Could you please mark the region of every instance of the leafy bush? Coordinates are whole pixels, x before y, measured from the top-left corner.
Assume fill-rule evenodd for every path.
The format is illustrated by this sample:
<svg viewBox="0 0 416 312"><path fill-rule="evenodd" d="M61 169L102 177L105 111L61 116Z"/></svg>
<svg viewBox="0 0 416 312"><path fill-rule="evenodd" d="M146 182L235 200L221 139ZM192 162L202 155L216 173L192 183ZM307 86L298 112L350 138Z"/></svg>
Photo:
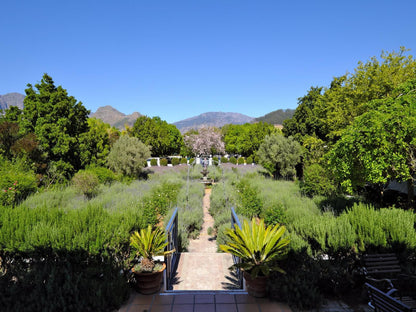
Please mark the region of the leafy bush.
<svg viewBox="0 0 416 312"><path fill-rule="evenodd" d="M253 158L254 157L251 156L247 157L246 162L248 164L252 164L253 162Z"/></svg>
<svg viewBox="0 0 416 312"><path fill-rule="evenodd" d="M214 166L218 165L219 161L219 158L215 156L212 158L213 164L214 165L216 165Z"/></svg>
<svg viewBox="0 0 416 312"><path fill-rule="evenodd" d="M228 163L229 161L227 157L223 156L221 158L221 163Z"/></svg>
<svg viewBox="0 0 416 312"><path fill-rule="evenodd" d="M0 302L2 302L2 311L115 311L128 299L130 292L125 274L119 274L123 268L114 256L93 256L83 251L76 251L54 250L46 249L37 249L30 253L10 252L0 252L0 257L5 274L0 275Z"/></svg>
<svg viewBox="0 0 416 312"><path fill-rule="evenodd" d="M0 159L0 205L10 206L14 206L26 198L30 194L37 190L36 180L34 172L29 168L21 161L17 161L13 163L9 161Z"/></svg>
<svg viewBox="0 0 416 312"><path fill-rule="evenodd" d="M336 190L335 183L329 176L328 171L324 169L321 165L315 163L305 167L303 180L300 185L301 190L308 196L319 195L328 196L333 194Z"/></svg>
<svg viewBox="0 0 416 312"><path fill-rule="evenodd" d="M160 165L163 166L167 166L168 164L168 160L166 158L162 158L161 160L160 158Z"/></svg>
<svg viewBox="0 0 416 312"><path fill-rule="evenodd" d="M173 166L179 165L180 161L180 159L178 158L172 158L172 160L171 161Z"/></svg>
<svg viewBox="0 0 416 312"><path fill-rule="evenodd" d="M146 165L146 160L151 156L149 147L141 142L137 138L124 135L119 138L114 144L107 158L107 162L110 168L116 172L128 176L136 177L141 173L141 169Z"/></svg>
<svg viewBox="0 0 416 312"><path fill-rule="evenodd" d="M157 159L154 158L153 157L150 161L151 166L157 166L158 164Z"/></svg>
<svg viewBox="0 0 416 312"><path fill-rule="evenodd" d="M245 161L244 157L239 157L237 161L238 165L244 165Z"/></svg>
<svg viewBox="0 0 416 312"><path fill-rule="evenodd" d="M237 208L237 212L249 218L257 217L260 216L263 204L261 200L258 196L259 190L251 185L248 179L241 179L239 183L236 186L240 196L240 202Z"/></svg>
<svg viewBox="0 0 416 312"><path fill-rule="evenodd" d="M274 225L278 224L285 223L286 219L284 211L283 205L278 203L273 204L275 205L262 209L261 215L259 216L265 220L266 225Z"/></svg>
<svg viewBox="0 0 416 312"><path fill-rule="evenodd" d="M94 166L90 166L85 169L85 172L91 173L96 175L100 183L105 184L109 184L117 180L118 178L114 173L114 172L109 169L104 167Z"/></svg>
<svg viewBox="0 0 416 312"><path fill-rule="evenodd" d="M285 260L279 262L279 266L285 270L286 274L283 275L277 272L270 275L268 283L269 291L271 297L288 303L292 307L294 307L300 310L315 308L319 306L323 300L323 296L319 288L320 274L321 269L318 263L311 258L305 249L298 252L290 251Z"/></svg>
<svg viewBox="0 0 416 312"><path fill-rule="evenodd" d="M195 158L190 158L189 163L189 164L193 164L195 160Z"/></svg>
<svg viewBox="0 0 416 312"><path fill-rule="evenodd" d="M260 159L258 155L255 155L254 158L254 163L259 164Z"/></svg>
<svg viewBox="0 0 416 312"><path fill-rule="evenodd" d="M93 173L82 170L81 170L76 173L72 179L72 183L77 190L88 198L92 198L94 196L98 193L99 184L99 180L97 176Z"/></svg>
<svg viewBox="0 0 416 312"><path fill-rule="evenodd" d="M230 163L235 165L236 163L237 165L237 159L233 156L231 157L230 157L229 161Z"/></svg>
<svg viewBox="0 0 416 312"><path fill-rule="evenodd" d="M187 158L186 157L182 157L180 161L181 164L187 164Z"/></svg>

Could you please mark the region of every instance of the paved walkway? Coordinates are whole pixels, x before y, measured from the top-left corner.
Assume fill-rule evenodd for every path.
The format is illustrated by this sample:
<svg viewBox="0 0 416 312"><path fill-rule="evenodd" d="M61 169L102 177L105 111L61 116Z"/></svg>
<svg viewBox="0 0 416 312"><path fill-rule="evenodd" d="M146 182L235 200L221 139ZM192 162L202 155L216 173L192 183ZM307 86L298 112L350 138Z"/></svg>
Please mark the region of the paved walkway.
<svg viewBox="0 0 416 312"><path fill-rule="evenodd" d="M217 253L217 246L215 237L208 234L208 229L214 227L214 220L209 212L211 189L205 189L205 194L203 198L203 207L204 213L202 229L198 238L190 241L187 253L181 253L180 255L176 277L173 283L173 290L229 290L239 288L237 278L227 269L233 264L232 255L223 253Z"/></svg>
<svg viewBox="0 0 416 312"><path fill-rule="evenodd" d="M251 297L241 290L235 291L238 287L236 278L232 275L228 269L233 263L231 255L216 252L217 248L215 238L208 235L208 228L213 227L214 221L209 212L211 190L207 188L203 199L204 221L199 238L191 241L187 253L181 253L175 282L173 286L174 292L163 293L152 295L142 295L133 291L128 301L118 312L292 312L288 305L272 301L268 299Z"/></svg>

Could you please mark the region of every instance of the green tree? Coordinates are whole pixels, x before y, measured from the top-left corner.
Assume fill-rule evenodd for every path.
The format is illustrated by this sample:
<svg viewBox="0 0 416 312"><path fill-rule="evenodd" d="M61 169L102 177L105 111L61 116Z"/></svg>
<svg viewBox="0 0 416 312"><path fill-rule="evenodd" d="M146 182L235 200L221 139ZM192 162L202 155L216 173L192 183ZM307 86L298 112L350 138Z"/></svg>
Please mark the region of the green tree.
<svg viewBox="0 0 416 312"><path fill-rule="evenodd" d="M80 139L81 159L82 165L85 166L91 164L102 166L106 165L106 159L114 142L120 137L120 131L99 119L93 118L89 118L88 121L89 131L82 134Z"/></svg>
<svg viewBox="0 0 416 312"><path fill-rule="evenodd" d="M413 200L413 187L416 170L416 78L402 85L392 93L390 97L369 102L365 108L367 112L356 118L352 124L346 129L341 138L328 154L328 162L342 186L346 191L350 192L368 182L383 184L391 180L396 179L408 182L409 201Z"/></svg>
<svg viewBox="0 0 416 312"><path fill-rule="evenodd" d="M296 172L295 166L300 162L302 151L300 144L291 137L287 138L281 134L277 133L266 136L258 151L259 160L260 164L272 174L276 178L281 177L288 178L292 178L295 176Z"/></svg>
<svg viewBox="0 0 416 312"><path fill-rule="evenodd" d="M72 96L68 95L67 91L60 86L56 87L51 77L44 73L41 82L35 85L35 89L30 83L26 91L26 96L24 102L23 117L21 123L22 128L25 133L35 133L39 146L42 152L42 156L49 169L54 168L58 173L64 175L67 179L75 172L81 168L80 142L80 138L82 134L88 131L88 125L87 120L89 112L85 107Z"/></svg>
<svg viewBox="0 0 416 312"><path fill-rule="evenodd" d="M301 144L306 136L311 136L321 140L328 145L334 144L341 136L345 128L351 124L356 117L368 111L367 102L374 100L389 97L394 89L408 80L416 77L416 62L411 55L406 56L406 48L400 48L400 52L382 53L380 59L373 57L365 63L359 62L353 73L347 73L333 79L328 88L316 87L311 88L305 96L299 99L299 104L292 119L285 120L283 131L286 136L294 136Z"/></svg>
<svg viewBox="0 0 416 312"><path fill-rule="evenodd" d="M151 155L149 147L136 138L123 135L115 142L107 158L107 162L109 167L116 172L124 175L134 177L140 174L142 169L145 165L147 160Z"/></svg>
<svg viewBox="0 0 416 312"><path fill-rule="evenodd" d="M234 125L232 124L226 125L222 128L222 132L224 139L225 146L225 150L229 153L242 155L247 157L257 152L266 135L269 135L273 133L277 132L277 130L273 125L263 122L259 122L251 124L247 123L243 125Z"/></svg>
<svg viewBox="0 0 416 312"><path fill-rule="evenodd" d="M163 156L179 154L182 146L183 146L183 140L180 131L173 125L169 124L161 119L160 117L155 117L151 118L147 116L140 116L136 121L131 132L134 137L136 137L145 144L151 146L152 156L156 157L159 156Z"/></svg>

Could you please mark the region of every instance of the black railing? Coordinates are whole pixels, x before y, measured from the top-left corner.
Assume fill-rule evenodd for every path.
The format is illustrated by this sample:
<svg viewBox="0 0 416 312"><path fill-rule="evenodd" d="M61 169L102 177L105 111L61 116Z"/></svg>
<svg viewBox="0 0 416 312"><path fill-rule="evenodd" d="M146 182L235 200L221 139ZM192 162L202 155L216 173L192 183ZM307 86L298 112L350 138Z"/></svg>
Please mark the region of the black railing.
<svg viewBox="0 0 416 312"><path fill-rule="evenodd" d="M231 210L231 225L232 229L235 229L235 226L238 226L241 230L241 224L237 215L234 209L234 207L232 207ZM242 270L238 268L237 270L236 268L236 274L238 281L239 287L242 288L243 288L243 274ZM233 256L233 262L234 264L241 263L241 259L238 257L234 255Z"/></svg>
<svg viewBox="0 0 416 312"><path fill-rule="evenodd" d="M166 250L175 250L174 252L165 256L166 270L166 290L171 290L171 283L174 275L179 254L178 237L178 208L176 208L173 214L166 227L167 239L168 245L166 246Z"/></svg>

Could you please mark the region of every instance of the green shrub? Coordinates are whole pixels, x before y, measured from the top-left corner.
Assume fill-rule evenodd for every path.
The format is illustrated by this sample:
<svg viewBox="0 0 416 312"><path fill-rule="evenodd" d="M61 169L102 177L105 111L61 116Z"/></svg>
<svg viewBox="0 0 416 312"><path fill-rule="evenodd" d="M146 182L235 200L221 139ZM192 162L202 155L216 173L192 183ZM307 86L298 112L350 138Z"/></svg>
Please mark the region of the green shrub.
<svg viewBox="0 0 416 312"><path fill-rule="evenodd" d="M157 159L154 158L153 157L150 161L151 166L157 166L158 164Z"/></svg>
<svg viewBox="0 0 416 312"><path fill-rule="evenodd" d="M231 157L230 157L229 161L230 163L235 165L236 163L237 165L237 159L233 156Z"/></svg>
<svg viewBox="0 0 416 312"><path fill-rule="evenodd" d="M77 190L88 198L92 198L93 196L97 195L99 186L99 181L98 177L94 173L81 170L76 173L72 179L72 183Z"/></svg>
<svg viewBox="0 0 416 312"><path fill-rule="evenodd" d="M229 161L227 157L223 156L222 158L221 156L221 163L228 163Z"/></svg>
<svg viewBox="0 0 416 312"><path fill-rule="evenodd" d="M0 276L0 302L2 302L2 311L115 311L128 299L130 292L125 274L120 274L122 267L118 264L117 257L111 256L92 256L82 251L53 251L49 249L38 249L30 253L6 252L0 252L0 257L5 274Z"/></svg>
<svg viewBox="0 0 416 312"><path fill-rule="evenodd" d="M254 157L251 156L247 157L246 162L248 164L252 164L253 162L253 158Z"/></svg>
<svg viewBox="0 0 416 312"><path fill-rule="evenodd" d="M136 177L140 174L142 169L146 164L146 160L151 156L149 147L137 139L139 138L131 137L127 135L123 135L114 143L108 156L107 159L108 166L117 173L128 176L132 177Z"/></svg>
<svg viewBox="0 0 416 312"><path fill-rule="evenodd" d="M179 165L180 161L180 159L178 158L173 158L172 157L171 162L173 166Z"/></svg>
<svg viewBox="0 0 416 312"><path fill-rule="evenodd" d="M333 194L336 190L335 183L329 176L328 171L324 169L321 165L317 164L311 164L313 165L306 166L304 170L304 175L303 180L300 185L302 192L309 196L319 195L328 196Z"/></svg>
<svg viewBox="0 0 416 312"><path fill-rule="evenodd" d="M96 166L86 167L85 172L87 172L96 175L100 183L105 184L109 184L117 180L117 177L114 173L114 172L107 168L103 167Z"/></svg>
<svg viewBox="0 0 416 312"><path fill-rule="evenodd" d="M255 155L254 158L254 162L255 164L259 164L259 161L260 159L258 155Z"/></svg>
<svg viewBox="0 0 416 312"><path fill-rule="evenodd" d="M195 158L190 158L189 160L189 164L193 164L195 160Z"/></svg>
<svg viewBox="0 0 416 312"><path fill-rule="evenodd" d="M212 158L213 164L214 165L216 165L214 166L218 165L219 161L219 158L215 156Z"/></svg>
<svg viewBox="0 0 416 312"><path fill-rule="evenodd" d="M268 285L270 296L271 297L281 301L286 302L292 307L301 310L310 309L319 307L323 300L323 296L319 288L320 274L321 269L318 263L314 259L309 256L306 249L295 252L291 251L283 261L279 261L279 266L285 270L286 274L282 274L277 272L271 274L269 278Z"/></svg>
<svg viewBox="0 0 416 312"><path fill-rule="evenodd" d="M243 157L239 157L237 161L238 165L244 165L245 161L245 158Z"/></svg>
<svg viewBox="0 0 416 312"><path fill-rule="evenodd" d="M187 164L187 158L186 157L182 157L180 161L181 164Z"/></svg>
<svg viewBox="0 0 416 312"><path fill-rule="evenodd" d="M168 164L168 160L166 158L162 158L161 160L160 158L160 165L163 166L167 166Z"/></svg>
<svg viewBox="0 0 416 312"><path fill-rule="evenodd" d="M274 225L278 224L285 223L286 220L283 205L278 203L276 203L272 206L268 206L267 208L262 209L262 212L260 213L260 217L264 219L266 225Z"/></svg>
<svg viewBox="0 0 416 312"><path fill-rule="evenodd" d="M10 206L14 206L23 200L29 195L37 190L36 178L34 172L29 168L22 162L17 160L17 161L13 163L6 160L0 159L0 205Z"/></svg>
<svg viewBox="0 0 416 312"><path fill-rule="evenodd" d="M237 210L238 213L243 215L248 218L258 217L261 213L263 204L260 197L258 196L259 190L251 185L248 179L242 179L236 186L240 196L240 201Z"/></svg>

